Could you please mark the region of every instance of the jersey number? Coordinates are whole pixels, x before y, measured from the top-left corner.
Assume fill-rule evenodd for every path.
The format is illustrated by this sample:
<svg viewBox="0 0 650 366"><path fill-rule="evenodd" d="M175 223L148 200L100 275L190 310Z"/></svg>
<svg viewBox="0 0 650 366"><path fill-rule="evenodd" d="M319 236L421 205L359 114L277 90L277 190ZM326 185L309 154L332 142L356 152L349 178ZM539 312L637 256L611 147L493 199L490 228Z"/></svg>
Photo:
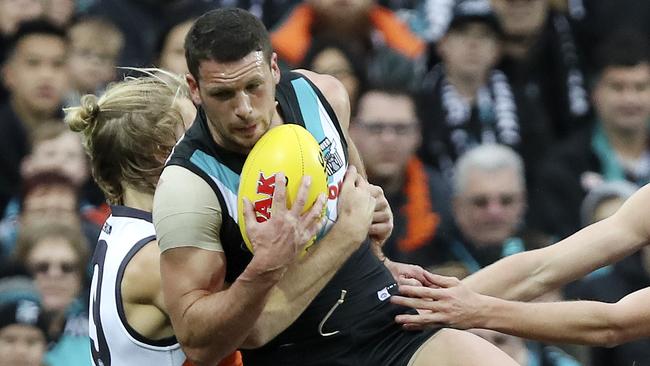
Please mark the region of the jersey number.
<svg viewBox="0 0 650 366"><path fill-rule="evenodd" d="M111 366L111 358L101 322L100 313L101 293L104 263L107 250L107 244L105 240L99 240L92 260L93 274L91 286L91 317L90 322L91 352L95 365L100 366Z"/></svg>

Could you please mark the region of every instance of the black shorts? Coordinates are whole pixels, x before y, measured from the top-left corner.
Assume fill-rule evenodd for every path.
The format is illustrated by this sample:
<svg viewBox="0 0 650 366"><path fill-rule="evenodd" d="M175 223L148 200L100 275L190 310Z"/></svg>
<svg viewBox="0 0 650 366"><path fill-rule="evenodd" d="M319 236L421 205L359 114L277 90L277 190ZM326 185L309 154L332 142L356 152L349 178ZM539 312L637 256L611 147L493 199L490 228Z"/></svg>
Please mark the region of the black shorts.
<svg viewBox="0 0 650 366"><path fill-rule="evenodd" d="M295 323L268 345L260 349L243 352L244 365L249 366L389 366L406 366L416 350L434 334L437 330L415 331L405 331L394 321L395 315L416 312L412 309L406 308L389 303L388 295L397 293L397 288L390 273L369 251L365 253L361 253L344 266L350 269L338 274ZM346 290L345 300L331 311L341 296L341 290Z"/></svg>

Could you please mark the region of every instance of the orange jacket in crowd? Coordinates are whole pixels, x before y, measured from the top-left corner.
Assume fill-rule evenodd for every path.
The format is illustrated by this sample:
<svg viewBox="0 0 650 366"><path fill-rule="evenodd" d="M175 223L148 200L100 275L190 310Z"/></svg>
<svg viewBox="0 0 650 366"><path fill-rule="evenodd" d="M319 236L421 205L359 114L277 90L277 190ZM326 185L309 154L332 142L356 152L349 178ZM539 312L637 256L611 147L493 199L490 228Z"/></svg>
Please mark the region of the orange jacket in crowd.
<svg viewBox="0 0 650 366"><path fill-rule="evenodd" d="M310 5L304 3L295 7L288 17L271 35L272 46L279 57L294 66L300 65L310 47L312 38L311 29L314 19L314 10ZM410 31L407 25L397 18L393 11L378 5L371 7L369 16L374 29L381 33L387 46L407 57L412 59L422 55L425 50L425 42Z"/></svg>

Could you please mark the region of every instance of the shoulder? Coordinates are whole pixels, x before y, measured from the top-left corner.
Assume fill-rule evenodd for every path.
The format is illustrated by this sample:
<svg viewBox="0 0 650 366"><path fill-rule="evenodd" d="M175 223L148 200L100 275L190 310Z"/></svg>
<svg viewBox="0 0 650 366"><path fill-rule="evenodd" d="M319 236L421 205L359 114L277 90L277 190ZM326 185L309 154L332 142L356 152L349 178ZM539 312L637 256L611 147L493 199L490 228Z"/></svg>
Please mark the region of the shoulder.
<svg viewBox="0 0 650 366"><path fill-rule="evenodd" d="M339 121L347 127L349 121L350 107L350 102L348 94L344 86L339 80L332 76L323 74L320 74L307 70L302 69L292 70L301 74L315 85L321 92L328 102L332 107L339 118Z"/></svg>
<svg viewBox="0 0 650 366"><path fill-rule="evenodd" d="M154 200L154 206L153 211L155 216L159 209L164 207L173 206L177 203L186 202L186 194L216 195L212 190L208 182L197 174L184 167L176 165L170 165L164 168L155 191Z"/></svg>
<svg viewBox="0 0 650 366"><path fill-rule="evenodd" d="M160 292L160 263L159 259L160 255L156 240L152 240L141 248L130 260L126 266L121 284L123 297L126 302L151 303Z"/></svg>

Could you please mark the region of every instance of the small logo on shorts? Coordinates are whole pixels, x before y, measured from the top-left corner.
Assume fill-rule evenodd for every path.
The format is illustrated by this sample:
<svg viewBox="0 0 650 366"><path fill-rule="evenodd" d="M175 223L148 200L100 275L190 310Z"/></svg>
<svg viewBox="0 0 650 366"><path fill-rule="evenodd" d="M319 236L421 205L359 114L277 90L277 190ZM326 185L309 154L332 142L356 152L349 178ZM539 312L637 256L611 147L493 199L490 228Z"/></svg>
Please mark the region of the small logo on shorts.
<svg viewBox="0 0 650 366"><path fill-rule="evenodd" d="M396 284L392 284L378 291L377 292L377 296L380 301L384 301L390 297L391 297L391 295L390 290L396 287L398 285Z"/></svg>
<svg viewBox="0 0 650 366"><path fill-rule="evenodd" d="M387 299L391 296L389 292L387 287L384 288L378 291L377 292L378 299L381 301L385 301Z"/></svg>

